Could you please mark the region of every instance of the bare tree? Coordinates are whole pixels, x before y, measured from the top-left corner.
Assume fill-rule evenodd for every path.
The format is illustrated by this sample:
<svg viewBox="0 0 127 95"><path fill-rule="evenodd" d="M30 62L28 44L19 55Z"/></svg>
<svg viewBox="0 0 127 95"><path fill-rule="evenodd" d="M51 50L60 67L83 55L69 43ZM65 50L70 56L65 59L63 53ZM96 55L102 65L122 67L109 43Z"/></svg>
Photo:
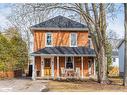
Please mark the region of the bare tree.
<svg viewBox="0 0 127 95"><path fill-rule="evenodd" d="M32 48L32 39L33 39L31 31L30 33L30 28L29 30L30 26L31 26L35 24L37 24L49 18L50 15L48 14L51 12L56 12L51 10L46 10L48 9L46 8L51 6L51 4L35 4L29 3L31 4L12 4L12 10L11 10L12 12L10 16L9 15L8 19L11 23L11 24L19 29L20 29L20 35L22 35L22 38L25 39L26 43L27 41L28 55L30 59L30 53L32 49L31 46ZM28 63L30 63L29 61Z"/></svg>
<svg viewBox="0 0 127 95"><path fill-rule="evenodd" d="M123 85L126 86L127 86L127 3L124 4L125 18L125 50L124 55L125 53L124 60L124 76Z"/></svg>
<svg viewBox="0 0 127 95"><path fill-rule="evenodd" d="M77 4L64 4L56 6L54 7L56 8L60 8L73 11L79 14L83 19L86 23L88 27L89 31L90 34L92 39L96 55L97 59L98 67L99 65L98 74L98 82L101 83L106 84L104 83L109 83L107 76L107 61L106 48L105 44L106 46L106 26L107 28L106 21L106 10L109 5L103 4L102 3L98 4L79 4L75 3Z"/></svg>

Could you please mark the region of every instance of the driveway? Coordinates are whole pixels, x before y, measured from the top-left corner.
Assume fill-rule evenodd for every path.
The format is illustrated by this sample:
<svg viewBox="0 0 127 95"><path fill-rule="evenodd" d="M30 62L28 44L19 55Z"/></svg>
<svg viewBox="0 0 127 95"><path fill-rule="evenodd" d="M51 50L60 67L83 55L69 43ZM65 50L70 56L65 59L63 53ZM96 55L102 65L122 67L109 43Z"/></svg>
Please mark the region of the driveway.
<svg viewBox="0 0 127 95"><path fill-rule="evenodd" d="M38 92L45 91L47 89L48 81L49 80L37 80L33 81L29 79L13 79L11 80L0 80L0 92Z"/></svg>

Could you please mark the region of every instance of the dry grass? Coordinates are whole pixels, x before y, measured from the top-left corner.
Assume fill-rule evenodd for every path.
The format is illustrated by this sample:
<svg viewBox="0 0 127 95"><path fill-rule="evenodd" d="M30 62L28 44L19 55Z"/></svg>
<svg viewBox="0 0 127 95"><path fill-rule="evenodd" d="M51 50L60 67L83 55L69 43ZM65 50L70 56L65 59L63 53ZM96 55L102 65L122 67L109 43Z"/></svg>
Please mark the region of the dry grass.
<svg viewBox="0 0 127 95"><path fill-rule="evenodd" d="M89 79L82 81L52 81L54 80L49 81L48 87L49 89L49 91L55 91L56 93L56 91L60 92L58 91L69 92L73 92L71 91L75 92L73 91L77 92L81 91L82 92L108 92L106 91L110 92L114 92L118 91L117 92L121 91L123 92L127 92L127 87L122 86L122 79L118 78L110 78L111 84L108 85L100 84L93 80L87 80Z"/></svg>

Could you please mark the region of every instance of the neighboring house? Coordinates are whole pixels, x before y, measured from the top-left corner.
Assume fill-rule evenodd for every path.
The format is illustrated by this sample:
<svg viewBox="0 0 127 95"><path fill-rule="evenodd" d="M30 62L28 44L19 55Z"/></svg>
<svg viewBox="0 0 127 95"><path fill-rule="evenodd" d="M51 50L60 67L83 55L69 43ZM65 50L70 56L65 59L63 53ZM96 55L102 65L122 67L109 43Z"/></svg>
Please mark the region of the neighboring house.
<svg viewBox="0 0 127 95"><path fill-rule="evenodd" d="M32 65L31 64L32 70L32 79L34 80L38 78L50 78L54 79L67 78L82 78L82 79L86 77L93 76L95 75L95 53L90 38L88 38L88 29L85 25L67 18L62 16L58 16L43 22L35 25L30 28L33 34L34 38L34 52L31 54L33 58Z"/></svg>
<svg viewBox="0 0 127 95"><path fill-rule="evenodd" d="M110 66L119 67L119 62L118 49L117 47L119 43L121 40L120 39L108 38L109 43L111 44L112 50L112 65Z"/></svg>
<svg viewBox="0 0 127 95"><path fill-rule="evenodd" d="M112 66L115 67L119 67L119 61L118 50L113 50L112 53Z"/></svg>
<svg viewBox="0 0 127 95"><path fill-rule="evenodd" d="M123 76L124 72L124 50L125 44L124 40L121 40L118 46L118 50L119 58L119 75L122 76Z"/></svg>

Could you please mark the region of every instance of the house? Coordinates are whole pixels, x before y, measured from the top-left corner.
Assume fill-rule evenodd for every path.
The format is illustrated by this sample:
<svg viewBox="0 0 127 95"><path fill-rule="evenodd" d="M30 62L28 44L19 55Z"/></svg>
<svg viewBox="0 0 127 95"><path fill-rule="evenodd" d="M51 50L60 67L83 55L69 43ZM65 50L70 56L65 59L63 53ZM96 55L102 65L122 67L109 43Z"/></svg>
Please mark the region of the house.
<svg viewBox="0 0 127 95"><path fill-rule="evenodd" d="M119 67L119 61L118 50L112 50L112 66L115 67Z"/></svg>
<svg viewBox="0 0 127 95"><path fill-rule="evenodd" d="M119 44L118 47L119 61L119 75L122 77L124 73L124 51L125 43L124 39L122 39Z"/></svg>
<svg viewBox="0 0 127 95"><path fill-rule="evenodd" d="M115 67L119 67L119 61L118 52L118 48L117 47L119 43L121 40L122 39L109 38L108 39L109 43L111 44L112 50L112 65L111 66Z"/></svg>
<svg viewBox="0 0 127 95"><path fill-rule="evenodd" d="M78 22L72 20L68 18L61 16L57 16L41 23L31 26L30 28L32 32L34 39L34 52L30 54L33 58L32 65L32 79L34 80L38 78L49 78L53 79L70 78L80 78L82 79L86 77L94 76L95 74L95 53L93 48L92 43L88 35L88 30L87 26Z"/></svg>

